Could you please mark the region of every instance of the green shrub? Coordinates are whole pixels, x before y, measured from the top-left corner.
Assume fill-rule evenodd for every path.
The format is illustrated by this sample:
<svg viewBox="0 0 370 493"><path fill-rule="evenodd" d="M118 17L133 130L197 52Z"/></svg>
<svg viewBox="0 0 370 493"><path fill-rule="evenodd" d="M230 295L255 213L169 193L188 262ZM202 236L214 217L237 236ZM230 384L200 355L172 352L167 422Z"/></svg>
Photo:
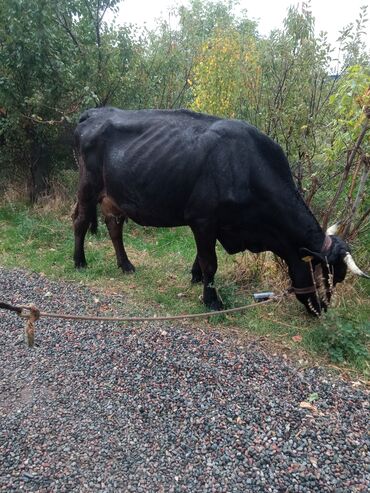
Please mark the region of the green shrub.
<svg viewBox="0 0 370 493"><path fill-rule="evenodd" d="M323 319L322 323L315 331L315 337L320 348L328 353L331 360L336 363L349 362L354 363L360 367L365 367L370 355L368 345L370 338L370 322L366 320L346 318L333 311L327 313Z"/></svg>

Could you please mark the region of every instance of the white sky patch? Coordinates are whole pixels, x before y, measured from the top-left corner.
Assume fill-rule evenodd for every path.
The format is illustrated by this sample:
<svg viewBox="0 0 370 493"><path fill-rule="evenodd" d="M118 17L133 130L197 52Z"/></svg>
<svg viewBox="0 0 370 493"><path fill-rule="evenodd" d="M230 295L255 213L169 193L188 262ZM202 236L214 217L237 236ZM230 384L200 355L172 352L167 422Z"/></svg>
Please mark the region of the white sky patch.
<svg viewBox="0 0 370 493"><path fill-rule="evenodd" d="M370 14L369 0L311 0L311 9L316 21L316 32L324 31L328 32L328 40L334 45L342 28L350 23L355 21L362 5L367 5L369 17ZM118 20L119 24L134 23L140 26L154 27L157 19L163 17L170 21L175 29L176 21L169 16L168 10L178 5L187 4L187 0L124 0L121 4ZM238 9L246 9L249 18L259 20L259 30L260 34L267 36L271 30L282 27L282 22L290 5L303 4L293 0L240 0ZM367 24L367 31L365 39L368 48L370 45L370 29Z"/></svg>

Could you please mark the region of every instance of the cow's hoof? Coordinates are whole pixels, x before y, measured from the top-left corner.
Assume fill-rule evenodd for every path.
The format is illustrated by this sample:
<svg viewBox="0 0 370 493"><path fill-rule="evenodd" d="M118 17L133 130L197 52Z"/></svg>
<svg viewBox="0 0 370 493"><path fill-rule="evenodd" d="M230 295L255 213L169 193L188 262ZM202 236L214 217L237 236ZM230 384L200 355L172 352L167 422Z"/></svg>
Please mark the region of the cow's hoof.
<svg viewBox="0 0 370 493"><path fill-rule="evenodd" d="M87 266L87 262L84 260L80 261L75 261L75 268L78 269L86 268Z"/></svg>
<svg viewBox="0 0 370 493"><path fill-rule="evenodd" d="M121 267L124 274L131 274L135 272L135 268L133 264L130 263L132 262L128 262L124 264L123 263L122 267Z"/></svg>
<svg viewBox="0 0 370 493"><path fill-rule="evenodd" d="M194 284L200 283L203 282L203 276L200 274L192 274L191 283Z"/></svg>
<svg viewBox="0 0 370 493"><path fill-rule="evenodd" d="M219 311L223 310L223 303L219 300L213 300L212 302L206 303L207 308L212 311Z"/></svg>

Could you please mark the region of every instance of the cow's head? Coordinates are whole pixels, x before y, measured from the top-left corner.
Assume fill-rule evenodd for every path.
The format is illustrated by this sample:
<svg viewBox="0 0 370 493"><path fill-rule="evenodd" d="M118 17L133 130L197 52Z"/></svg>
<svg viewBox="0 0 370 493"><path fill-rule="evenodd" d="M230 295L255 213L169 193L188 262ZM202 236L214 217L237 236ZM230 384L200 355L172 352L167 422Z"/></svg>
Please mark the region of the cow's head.
<svg viewBox="0 0 370 493"><path fill-rule="evenodd" d="M363 277L370 278L370 276L364 273L356 264L351 254L348 246L342 239L335 235L336 228L335 226L328 229L324 244L320 252L312 251L306 248L301 248L300 253L302 260L302 274L306 279L310 278L309 286L301 288L293 288L297 298L305 305L309 313L319 316L323 310L326 311L331 299L333 289L336 284L343 281L346 275L348 269L355 274Z"/></svg>

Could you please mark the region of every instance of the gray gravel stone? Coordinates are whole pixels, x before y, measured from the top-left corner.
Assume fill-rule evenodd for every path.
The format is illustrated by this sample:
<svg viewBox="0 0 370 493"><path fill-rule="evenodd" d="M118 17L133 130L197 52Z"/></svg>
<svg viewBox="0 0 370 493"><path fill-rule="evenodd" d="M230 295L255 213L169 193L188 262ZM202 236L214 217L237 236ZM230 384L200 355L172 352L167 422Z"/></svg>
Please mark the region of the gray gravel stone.
<svg viewBox="0 0 370 493"><path fill-rule="evenodd" d="M11 312L0 311L0 490L6 492L18 491L41 492L204 492L220 493L269 492L367 492L370 478L369 441L366 433L369 421L369 410L366 390L335 378L318 368L302 370L282 358L266 354L257 343L242 343L231 336L205 328L200 320L197 325L202 331L174 324L123 325L43 319L37 322L37 347L31 350L16 340L23 331L23 321ZM121 296L108 298L75 284L51 281L40 275L0 268L0 299L15 304L34 303L45 311L68 311L72 313L99 313L99 307L109 308L111 314L126 313ZM316 415L298 404L315 391L319 394Z"/></svg>

